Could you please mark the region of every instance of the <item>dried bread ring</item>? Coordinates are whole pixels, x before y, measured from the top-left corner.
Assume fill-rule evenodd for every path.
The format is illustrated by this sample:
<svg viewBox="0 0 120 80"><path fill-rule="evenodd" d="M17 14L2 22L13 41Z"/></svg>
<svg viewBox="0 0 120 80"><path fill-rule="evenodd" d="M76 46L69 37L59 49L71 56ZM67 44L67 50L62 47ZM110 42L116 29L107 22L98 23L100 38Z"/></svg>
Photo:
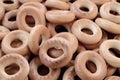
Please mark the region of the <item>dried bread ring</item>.
<svg viewBox="0 0 120 80"><path fill-rule="evenodd" d="M65 10L49 10L51 11L47 11L46 14L46 18L49 22L54 23L60 24L72 22L75 18L75 14L71 11Z"/></svg>
<svg viewBox="0 0 120 80"><path fill-rule="evenodd" d="M102 32L99 26L90 20L88 19L78 19L80 20L76 20L73 24L71 28L72 33L77 37L79 41L85 44L94 44L100 41L102 37ZM92 35L87 34L81 31L84 29L88 29L92 31Z"/></svg>
<svg viewBox="0 0 120 80"><path fill-rule="evenodd" d="M120 10L120 4L115 2L108 2L104 4L100 7L100 16L105 19L106 19L115 23L120 23L120 13L119 8Z"/></svg>
<svg viewBox="0 0 120 80"><path fill-rule="evenodd" d="M6 13L3 19L2 24L9 29L13 30L18 29L16 21L16 19L17 14L18 10L16 9L14 10L12 10ZM12 20L9 19L14 18L16 18Z"/></svg>
<svg viewBox="0 0 120 80"><path fill-rule="evenodd" d="M112 48L114 48L120 50L119 45L120 47L120 41L118 40L113 40L115 39L111 40L107 40L105 41L100 45L99 52L101 54L108 64L114 67L118 67L119 69L120 65L120 64L117 64L120 62L120 58L117 57L110 53L109 49Z"/></svg>
<svg viewBox="0 0 120 80"><path fill-rule="evenodd" d="M103 58L97 53L94 51L84 51L79 54L77 56L75 60L75 71L78 76L83 80L103 80L106 75L107 71L107 67L105 62ZM91 61L96 65L97 69L95 73L91 73L88 69L87 71L86 64L87 61Z"/></svg>
<svg viewBox="0 0 120 80"><path fill-rule="evenodd" d="M59 68L64 66L68 64L72 58L73 53L71 52L69 43L66 39L58 37L57 38L53 38L49 39L45 42L44 43L41 47L39 52L39 56L41 60L41 61L43 64L52 68ZM56 58L53 58L48 55L48 50L52 48L61 49L63 53L62 55Z"/></svg>
<svg viewBox="0 0 120 80"><path fill-rule="evenodd" d="M1 45L3 52L7 54L12 53L17 53L23 55L27 55L29 53L28 44L28 39L29 33L26 32L21 30L14 30L16 31L12 31L3 38ZM13 46L11 45L17 42L17 41L21 43L20 44L19 46Z"/></svg>
<svg viewBox="0 0 120 80"><path fill-rule="evenodd" d="M17 16L17 25L19 29L24 30L28 32L30 32L32 28L33 27L30 27L27 23L26 25L25 17L28 15L34 16L33 17L35 21L35 25L39 25L37 24L41 25L45 25L46 24L45 21L45 17L43 13L41 13L39 9L35 7L31 6L24 6L26 7L21 7L23 8L19 9Z"/></svg>
<svg viewBox="0 0 120 80"><path fill-rule="evenodd" d="M3 80L24 80L27 76L29 73L29 65L26 59L22 56L16 53L11 54L13 53L9 54L8 54L4 56L0 59L0 79ZM20 68L17 73L13 74L14 75L9 75L5 72L5 68L10 65L12 64L14 64L18 65L19 69Z"/></svg>
<svg viewBox="0 0 120 80"><path fill-rule="evenodd" d="M35 59L34 57L30 63L30 70L29 75L31 80L57 80L60 74L60 69L59 68L57 69L53 69L49 67L44 66L42 67L46 67L46 68L44 69L48 70L46 69L47 68L50 70L48 71L43 71L45 72L41 75L42 74L38 74L42 72L37 73L39 72L37 71L39 67L43 65L40 60L39 57L36 57ZM47 74L47 72L48 72L48 73Z"/></svg>
<svg viewBox="0 0 120 80"><path fill-rule="evenodd" d="M48 0L46 1L45 2L45 6L48 7L57 9L66 10L70 8L70 5L67 3L63 1L59 0ZM59 4L59 5L58 6L58 4Z"/></svg>
<svg viewBox="0 0 120 80"><path fill-rule="evenodd" d="M78 0L74 2L72 3L74 4L71 4L70 10L74 12L77 18L82 18L93 19L97 16L98 10L97 6L95 5L97 4L95 4L89 0Z"/></svg>
<svg viewBox="0 0 120 80"><path fill-rule="evenodd" d="M17 9L20 5L18 0L0 0L0 5L3 5L6 11L8 11L12 10Z"/></svg>

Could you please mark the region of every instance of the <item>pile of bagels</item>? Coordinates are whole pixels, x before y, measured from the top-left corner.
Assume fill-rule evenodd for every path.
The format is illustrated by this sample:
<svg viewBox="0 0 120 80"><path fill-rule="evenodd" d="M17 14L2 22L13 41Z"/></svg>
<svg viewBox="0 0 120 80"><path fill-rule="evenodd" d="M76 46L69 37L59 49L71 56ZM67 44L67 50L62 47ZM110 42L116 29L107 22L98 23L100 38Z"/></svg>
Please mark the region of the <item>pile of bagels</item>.
<svg viewBox="0 0 120 80"><path fill-rule="evenodd" d="M0 80L120 80L120 23L120 0L0 0Z"/></svg>

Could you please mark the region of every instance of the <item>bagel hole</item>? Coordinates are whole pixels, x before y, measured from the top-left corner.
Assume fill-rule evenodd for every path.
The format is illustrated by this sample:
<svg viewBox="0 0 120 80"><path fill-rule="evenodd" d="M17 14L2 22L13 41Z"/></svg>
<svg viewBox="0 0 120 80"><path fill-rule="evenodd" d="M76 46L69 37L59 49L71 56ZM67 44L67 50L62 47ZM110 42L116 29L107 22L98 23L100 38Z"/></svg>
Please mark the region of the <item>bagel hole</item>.
<svg viewBox="0 0 120 80"><path fill-rule="evenodd" d="M49 72L49 68L43 65L40 65L37 70L37 71L39 74L40 75L44 76L48 74Z"/></svg>
<svg viewBox="0 0 120 80"><path fill-rule="evenodd" d="M35 26L35 20L32 15L27 15L25 18L25 20L28 26L33 27Z"/></svg>
<svg viewBox="0 0 120 80"><path fill-rule="evenodd" d="M66 27L62 25L58 25L55 27L55 31L58 33L63 32L67 32L69 31L65 28Z"/></svg>
<svg viewBox="0 0 120 80"><path fill-rule="evenodd" d="M15 3L11 0L4 0L3 3L8 4L12 4Z"/></svg>
<svg viewBox="0 0 120 80"><path fill-rule="evenodd" d="M16 21L16 16L12 16L14 17L9 18L8 21Z"/></svg>
<svg viewBox="0 0 120 80"><path fill-rule="evenodd" d="M120 50L119 50L115 48L110 48L109 50L111 53L112 54L115 56L119 57L120 59Z"/></svg>
<svg viewBox="0 0 120 80"><path fill-rule="evenodd" d="M117 0L115 1L120 3L120 0Z"/></svg>
<svg viewBox="0 0 120 80"><path fill-rule="evenodd" d="M80 10L87 12L89 12L89 9L87 7L83 6L84 7L80 7Z"/></svg>
<svg viewBox="0 0 120 80"><path fill-rule="evenodd" d="M12 75L16 73L20 70L20 68L17 64L13 63L14 64L11 64L6 67L5 66L5 71L8 75Z"/></svg>
<svg viewBox="0 0 120 80"><path fill-rule="evenodd" d="M54 48L50 48L50 50L49 48L47 53L49 54L47 55L53 58L56 58L62 55L63 54L63 50L61 49Z"/></svg>
<svg viewBox="0 0 120 80"><path fill-rule="evenodd" d="M74 80L81 80L76 74L74 77Z"/></svg>
<svg viewBox="0 0 120 80"><path fill-rule="evenodd" d="M11 46L14 48L16 48L20 47L23 43L21 40L17 39L16 39L11 42Z"/></svg>
<svg viewBox="0 0 120 80"><path fill-rule="evenodd" d="M70 3L72 3L76 1L77 0L69 0Z"/></svg>
<svg viewBox="0 0 120 80"><path fill-rule="evenodd" d="M91 73L95 73L97 69L96 65L91 61L87 61L86 66L86 67Z"/></svg>
<svg viewBox="0 0 120 80"><path fill-rule="evenodd" d="M110 10L110 12L112 15L116 15L116 16L120 14L118 12L114 10Z"/></svg>
<svg viewBox="0 0 120 80"><path fill-rule="evenodd" d="M83 28L81 31L89 35L93 35L93 33L90 29L86 28Z"/></svg>

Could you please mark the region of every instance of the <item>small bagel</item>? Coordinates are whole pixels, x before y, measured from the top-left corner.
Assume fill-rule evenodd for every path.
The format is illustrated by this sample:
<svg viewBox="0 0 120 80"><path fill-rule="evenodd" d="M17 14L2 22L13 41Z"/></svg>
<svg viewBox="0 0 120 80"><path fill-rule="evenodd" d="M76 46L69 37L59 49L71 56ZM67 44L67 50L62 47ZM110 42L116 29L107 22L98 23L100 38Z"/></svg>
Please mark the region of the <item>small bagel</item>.
<svg viewBox="0 0 120 80"><path fill-rule="evenodd" d="M17 53L23 55L25 55L29 53L28 44L28 39L29 33L26 32L21 30L14 30L16 31L12 31L3 38L1 45L3 52L7 54L12 53ZM14 45L14 40L16 44L17 41L22 42L20 44L22 45L16 46L12 46L12 42Z"/></svg>
<svg viewBox="0 0 120 80"><path fill-rule="evenodd" d="M75 16L73 12L72 11L64 10L49 10L51 11L47 11L46 14L46 18L49 22L54 23L62 24L60 23L64 24L62 23L67 23L72 22L75 18Z"/></svg>
<svg viewBox="0 0 120 80"><path fill-rule="evenodd" d="M76 17L79 18L93 19L97 16L98 10L97 6L92 2L89 0L77 0L71 4L70 10L74 12Z"/></svg>
<svg viewBox="0 0 120 80"><path fill-rule="evenodd" d="M101 18L97 18L95 21L101 28L111 33L118 34L120 34L120 28L119 27L120 25L110 21L106 19Z"/></svg>
<svg viewBox="0 0 120 80"><path fill-rule="evenodd" d="M0 40L2 40L10 31L10 30L3 26L0 26Z"/></svg>
<svg viewBox="0 0 120 80"><path fill-rule="evenodd" d="M5 13L5 9L3 5L0 4L0 21L1 21ZM2 1L3 0L1 0L1 1Z"/></svg>
<svg viewBox="0 0 120 80"><path fill-rule="evenodd" d="M93 51L84 51L79 54L77 56L75 60L75 71L78 76L83 80L103 80L106 75L107 69L106 63L105 62L103 58L97 53ZM87 71L86 64L87 61L91 61L96 65L97 69L95 73L91 73L88 69Z"/></svg>
<svg viewBox="0 0 120 80"><path fill-rule="evenodd" d="M12 10L6 13L3 19L2 24L9 29L13 30L19 28L17 27L16 18L18 10L16 9L14 10ZM15 20L11 21L9 19L13 17L15 17Z"/></svg>
<svg viewBox="0 0 120 80"><path fill-rule="evenodd" d="M42 44L48 39L50 38L50 35L48 30L46 26L42 25L36 25L31 31L30 33L28 45L30 49L33 53L33 54L38 55L39 53L39 49ZM41 42L40 44L38 43Z"/></svg>
<svg viewBox="0 0 120 80"><path fill-rule="evenodd" d="M58 38L53 38L46 40L47 41L43 43L43 46L42 44L39 52L39 56L42 63L47 66L51 68L59 68L64 66L68 64L72 58L73 53L71 52L70 48L71 46L69 44L68 40L67 40L63 38L57 37ZM62 55L56 58L53 58L48 55L48 50L52 48L61 49L63 53Z"/></svg>
<svg viewBox="0 0 120 80"><path fill-rule="evenodd" d="M99 52L101 54L108 64L114 67L115 67L119 68L120 66L120 64L117 64L120 62L120 58L117 57L110 53L109 49L112 48L114 48L120 50L119 45L120 47L120 41L118 40L113 40L115 39L111 40L107 40L105 41L100 45Z"/></svg>
<svg viewBox="0 0 120 80"><path fill-rule="evenodd" d="M32 60L30 63L30 70L29 75L31 80L57 80L60 74L60 69L59 68L57 69L53 69L48 67L49 71L47 74L43 75L39 74L37 70L38 70L39 67L43 65L40 60L39 57L37 57L33 59Z"/></svg>
<svg viewBox="0 0 120 80"><path fill-rule="evenodd" d="M112 2L108 2L104 4L100 7L100 16L105 19L109 20L115 23L120 23L120 13L119 8L120 10L120 4L118 3ZM113 12L114 13L115 11L115 14L110 13Z"/></svg>
<svg viewBox="0 0 120 80"><path fill-rule="evenodd" d="M70 8L70 5L67 3L63 1L59 0L48 0L46 1L45 2L45 6L48 7L57 9L66 10ZM58 4L59 4L59 5L58 6Z"/></svg>
<svg viewBox="0 0 120 80"><path fill-rule="evenodd" d="M100 41L102 37L102 32L99 26L90 20L86 19L78 19L80 20L76 20L73 24L71 28L72 33L77 37L79 41L85 44L94 44ZM92 35L89 35L81 31L84 29L86 29L86 28L92 31Z"/></svg>
<svg viewBox="0 0 120 80"><path fill-rule="evenodd" d="M16 53L12 53L14 54L8 54L0 58L0 79L3 80L24 80L27 76L29 73L29 65L25 58L22 56ZM20 69L19 69L17 73L10 75L9 75L5 72L5 68L10 65L13 64L14 64L14 63L18 65Z"/></svg>
<svg viewBox="0 0 120 80"><path fill-rule="evenodd" d="M17 9L20 5L18 0L0 0L0 5L3 5L6 11L8 11L12 10Z"/></svg>
<svg viewBox="0 0 120 80"><path fill-rule="evenodd" d="M41 25L45 25L45 17L43 13L41 13L39 9L35 7L31 6L26 6L20 9L19 10L17 16L17 25L19 29L24 30L28 32L30 32L33 27L30 27L30 26L26 24L25 17L28 15L34 16L33 17L35 21L35 25L39 25L37 24Z"/></svg>

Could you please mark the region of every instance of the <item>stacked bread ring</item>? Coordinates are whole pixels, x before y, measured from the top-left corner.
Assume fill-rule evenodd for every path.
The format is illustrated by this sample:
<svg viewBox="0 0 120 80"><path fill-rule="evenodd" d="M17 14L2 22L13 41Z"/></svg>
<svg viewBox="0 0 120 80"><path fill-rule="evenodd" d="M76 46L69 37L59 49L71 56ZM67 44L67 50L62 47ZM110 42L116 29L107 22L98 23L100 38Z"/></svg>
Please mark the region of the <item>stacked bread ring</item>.
<svg viewBox="0 0 120 80"><path fill-rule="evenodd" d="M119 0L0 0L0 80L120 80L119 73L120 75L120 57L119 59L120 53L120 13L120 4Z"/></svg>

